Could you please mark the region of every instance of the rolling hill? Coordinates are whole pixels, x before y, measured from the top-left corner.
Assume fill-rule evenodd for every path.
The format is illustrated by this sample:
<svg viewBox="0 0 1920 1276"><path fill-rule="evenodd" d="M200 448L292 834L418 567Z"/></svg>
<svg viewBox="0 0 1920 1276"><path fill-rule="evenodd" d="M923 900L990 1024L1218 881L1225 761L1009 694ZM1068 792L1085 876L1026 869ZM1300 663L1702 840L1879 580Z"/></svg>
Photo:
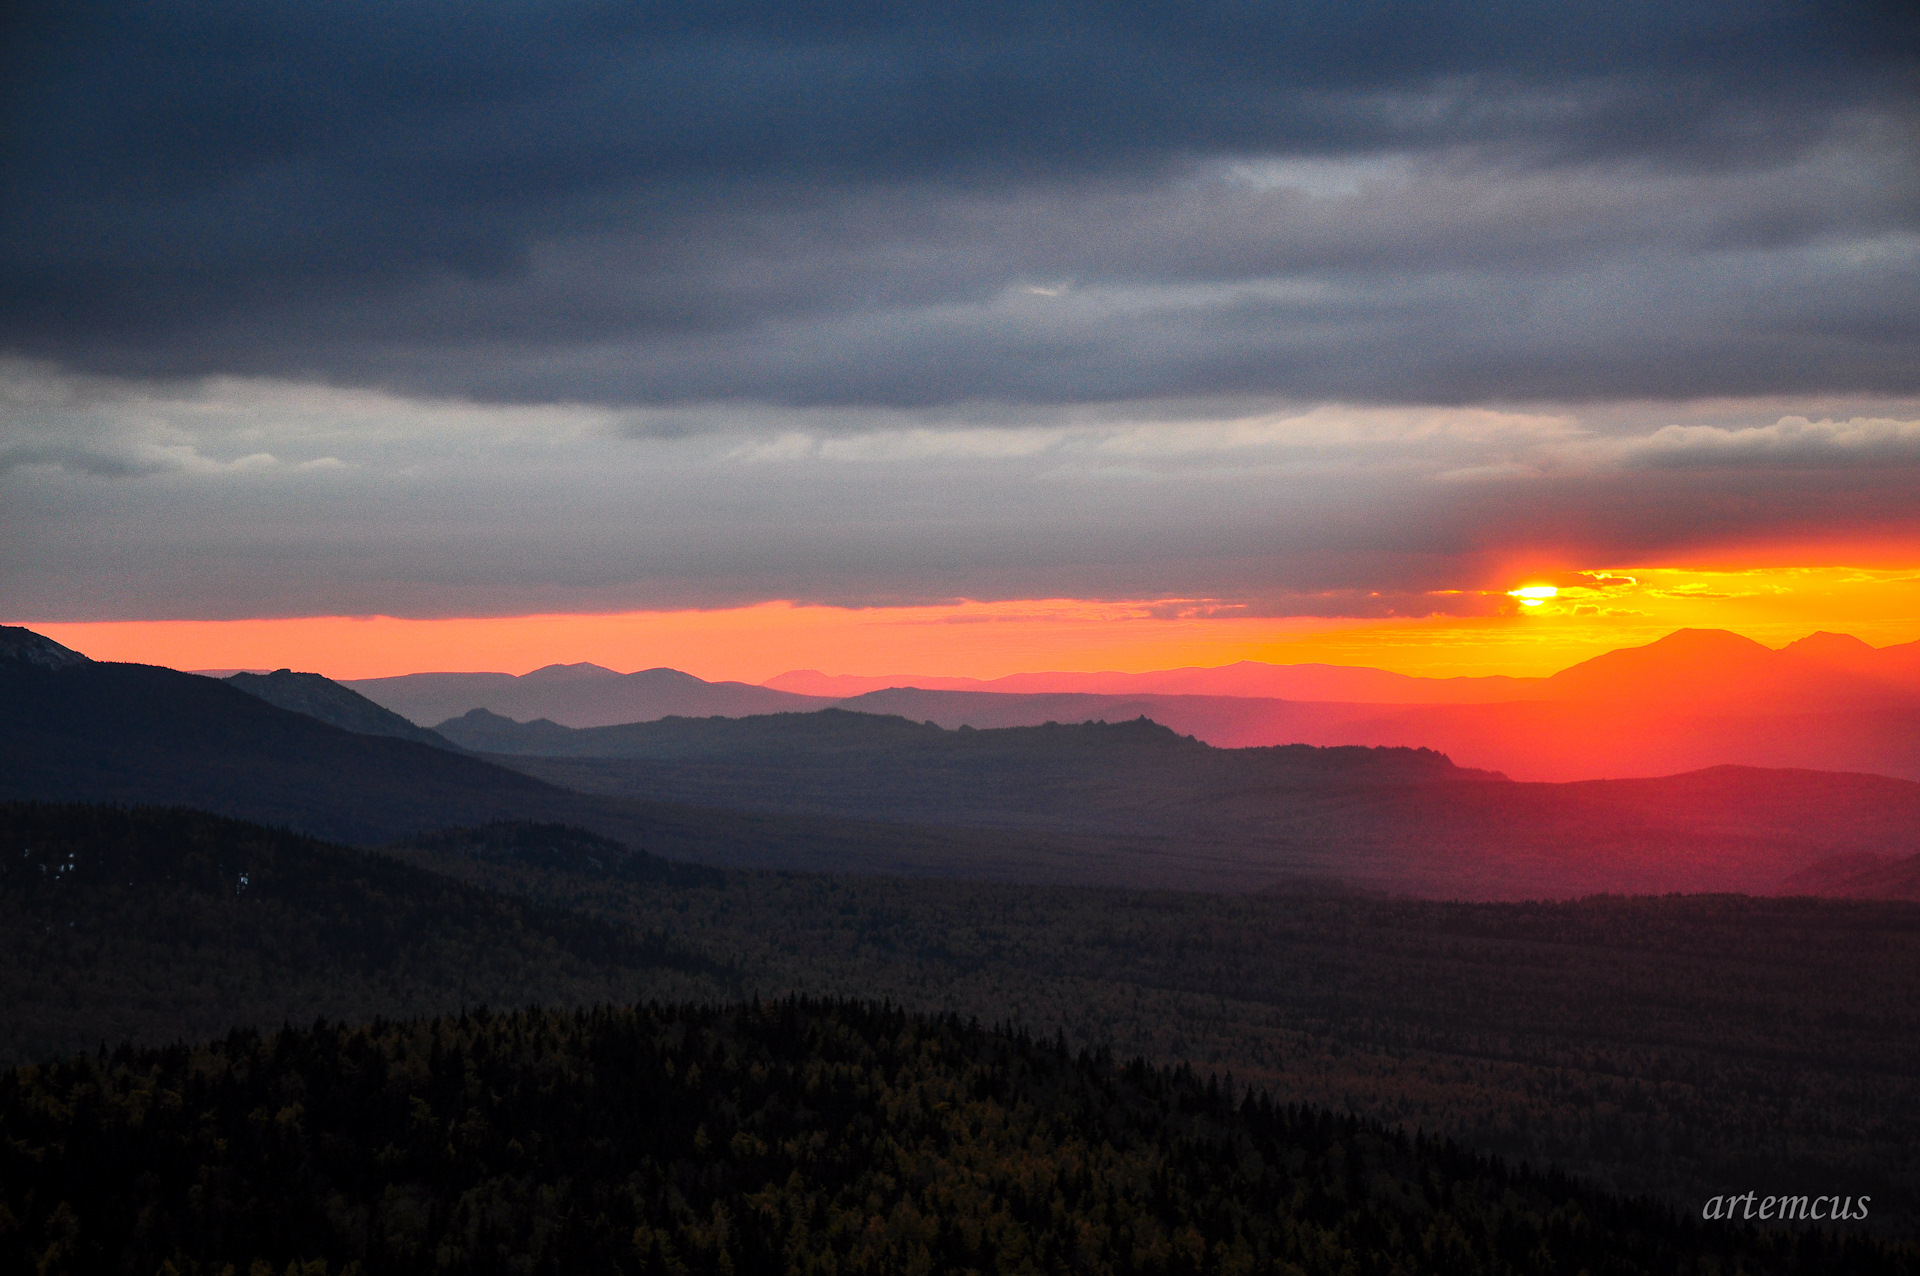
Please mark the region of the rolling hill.
<svg viewBox="0 0 1920 1276"><path fill-rule="evenodd" d="M588 727L652 719L673 714L738 716L825 707L826 701L741 682L712 683L672 669L659 668L621 674L594 664L551 665L520 676L498 673L420 673L382 678L343 681L342 686L424 727L479 707L516 719L548 718L571 726Z"/></svg>
<svg viewBox="0 0 1920 1276"><path fill-rule="evenodd" d="M763 685L804 695L847 699L875 691L905 688L976 693L1121 696L1217 696L1356 704L1474 704L1543 699L1617 698L1624 691L1644 697L1688 701L1763 702L1780 711L1801 695L1827 705L1850 696L1920 695L1920 642L1877 649L1850 635L1819 632L1776 650L1726 631L1682 629L1646 646L1613 650L1547 677L1418 677L1365 667L1244 661L1216 667L1192 667L1146 672L1037 672L982 679L919 675L827 675L814 670L795 670L769 680Z"/></svg>
<svg viewBox="0 0 1920 1276"><path fill-rule="evenodd" d="M502 674L426 674L353 683L363 694L425 727L480 707L502 717L582 728L687 716L742 716L837 707L959 727L990 728L1146 718L1223 748L1295 744L1435 748L1464 766L1502 771L1515 779L1553 781L1655 776L1725 765L1867 772L1920 780L1920 642L1878 649L1845 635L1817 633L1776 651L1725 631L1680 630L1646 646L1615 650L1545 678L1422 679L1365 668L1242 664L1139 674L1031 674L993 680L868 678L796 672L757 689L740 683L710 683L667 669L622 675L594 666L555 666L517 678Z"/></svg>
<svg viewBox="0 0 1920 1276"><path fill-rule="evenodd" d="M276 706L222 681L158 667L89 661L53 666L4 654L28 646L13 629L0 650L0 799L181 805L268 822L350 842L376 842L424 829L557 809L564 796L551 786L483 761L412 741L355 733Z"/></svg>
<svg viewBox="0 0 1920 1276"><path fill-rule="evenodd" d="M564 820L666 856L720 865L1242 889L1268 883L1287 870L1206 856L1152 837L1078 836L1045 830L983 831L856 818L715 809L569 791L487 761L406 740L359 734L280 708L215 679L155 667L91 661L22 628L0 628L0 799L187 806L359 845L384 843L436 829L501 819Z"/></svg>
<svg viewBox="0 0 1920 1276"><path fill-rule="evenodd" d="M218 681L153 667L69 661L54 667L44 658L0 660L0 798L190 805L363 845L496 818L568 821L663 855L712 864L1245 891L1307 876L1397 893L1491 899L1678 890L1769 891L1820 860L1851 853L1908 854L1920 849L1920 785L1877 777L1726 769L1644 782L1579 785L1514 784L1456 765L1431 751L1295 747L1219 750L1145 721L970 732L845 711L599 729L589 748L601 754L626 732L640 757L463 756L409 741L353 733L276 707Z"/></svg>
<svg viewBox="0 0 1920 1276"><path fill-rule="evenodd" d="M815 670L794 670L766 681L765 686L798 694L846 699L876 691L900 688L1006 694L1072 694L1110 696L1209 696L1362 703L1476 703L1533 698L1539 694L1543 679L1505 676L1428 678L1365 667L1242 661L1216 667L1191 667L1145 672L1033 672L988 679L916 675L827 675Z"/></svg>
<svg viewBox="0 0 1920 1276"><path fill-rule="evenodd" d="M279 707L300 713L356 733L405 739L456 752L460 748L430 729L421 727L340 684L313 673L297 673L285 668L266 674L242 672L227 676L223 681Z"/></svg>
<svg viewBox="0 0 1920 1276"><path fill-rule="evenodd" d="M531 774L576 790L735 810L1159 840L1168 852L1225 874L1263 865L1385 889L1497 899L1607 891L1734 890L1766 892L1823 857L1854 851L1920 850L1920 784L1877 776L1727 767L1657 779L1559 784L1513 783L1424 750L1290 747L1217 749L1149 722L949 731L928 723L828 710L740 719L678 719L574 731L550 723L516 724L478 713L442 725L450 736Z"/></svg>

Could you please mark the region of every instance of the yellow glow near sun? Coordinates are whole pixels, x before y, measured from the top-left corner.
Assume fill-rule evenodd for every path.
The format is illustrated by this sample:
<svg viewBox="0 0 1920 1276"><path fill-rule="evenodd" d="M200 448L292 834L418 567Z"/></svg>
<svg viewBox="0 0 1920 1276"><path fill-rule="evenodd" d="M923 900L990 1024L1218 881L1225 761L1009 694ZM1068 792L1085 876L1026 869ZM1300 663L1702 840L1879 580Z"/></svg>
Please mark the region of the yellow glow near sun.
<svg viewBox="0 0 1920 1276"><path fill-rule="evenodd" d="M1147 603L1054 599L855 609L783 602L720 610L413 619L333 616L269 619L64 622L0 614L0 623L24 624L95 659L167 664L180 669L297 668L340 678L380 677L436 669L527 671L552 662L589 661L622 670L672 666L705 678L759 681L789 669L817 668L830 673L963 675L983 678L1047 670L1146 670L1252 661L1357 665L1422 676L1545 675L1613 649L1648 644L1679 628L1729 629L1776 649L1819 630L1851 634L1876 647L1920 641L1919 543L1903 565L1693 567L1616 563L1546 572L1535 562L1511 563L1467 599L1481 614L1444 611L1461 597L1435 594L1432 613L1377 619L1232 615L1210 618L1170 617ZM1497 588L1513 579L1558 582Z"/></svg>

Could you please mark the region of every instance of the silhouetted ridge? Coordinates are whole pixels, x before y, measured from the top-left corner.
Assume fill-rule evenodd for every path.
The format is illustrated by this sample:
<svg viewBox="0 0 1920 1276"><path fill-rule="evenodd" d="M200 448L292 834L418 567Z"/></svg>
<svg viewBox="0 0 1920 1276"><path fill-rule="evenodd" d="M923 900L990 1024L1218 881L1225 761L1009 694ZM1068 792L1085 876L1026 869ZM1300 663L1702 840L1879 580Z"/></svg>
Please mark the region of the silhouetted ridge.
<svg viewBox="0 0 1920 1276"><path fill-rule="evenodd" d="M593 728L567 728L543 719L522 724L481 709L442 723L436 729L461 745L477 751L526 756L672 759L833 756L879 765L897 764L903 756L968 765L1009 758L1034 767L1171 764L1187 768L1229 768L1237 775L1286 771L1364 779L1408 781L1500 778L1494 773L1457 768L1445 755L1426 748L1286 745L1224 751L1141 716L1117 722L1046 723L1038 726L950 730L897 716L830 708L813 712L696 718L672 716L652 721Z"/></svg>
<svg viewBox="0 0 1920 1276"><path fill-rule="evenodd" d="M159 667L83 660L54 667L17 660L0 662L0 799L191 805L214 812L285 825L319 836L366 843L392 840L424 829L478 823L503 815L555 814L567 796L542 782L471 757L407 740L358 734L276 706L225 682Z"/></svg>
<svg viewBox="0 0 1920 1276"><path fill-rule="evenodd" d="M500 673L423 673L349 681L350 688L421 725L435 724L477 708L522 721L545 717L583 727L656 719L665 715L749 714L824 707L827 701L737 682L709 682L667 667L622 674L591 664L550 665L519 676Z"/></svg>
<svg viewBox="0 0 1920 1276"><path fill-rule="evenodd" d="M343 729L362 734L404 739L451 751L459 751L459 747L436 732L417 725L344 686L315 673L298 673L284 668L265 675L242 672L227 677L223 681L283 709L304 714Z"/></svg>
<svg viewBox="0 0 1920 1276"><path fill-rule="evenodd" d="M359 844L385 844L430 830L508 819L568 823L665 856L720 865L1245 890L1296 877L1335 877L1361 888L1471 898L1541 898L1599 891L1768 890L1822 858L1857 851L1910 854L1920 848L1920 785L1866 776L1727 770L1665 780L1548 786L1505 783L1422 748L1217 748L1145 720L951 731L926 723L847 712L672 720L585 731L491 719L502 733L535 726L586 756L497 758L515 769L399 739L356 734L269 704L227 683L156 667L88 662L55 667L0 660L0 798L152 804L181 803Z"/></svg>
<svg viewBox="0 0 1920 1276"><path fill-rule="evenodd" d="M89 658L26 628L0 625L0 662L17 662L55 669L70 667L92 663Z"/></svg>
<svg viewBox="0 0 1920 1276"><path fill-rule="evenodd" d="M438 724L434 733L476 752L510 753L541 752L543 746L564 750L573 738L573 729L560 726L545 718L521 722L483 708L474 708L461 716Z"/></svg>

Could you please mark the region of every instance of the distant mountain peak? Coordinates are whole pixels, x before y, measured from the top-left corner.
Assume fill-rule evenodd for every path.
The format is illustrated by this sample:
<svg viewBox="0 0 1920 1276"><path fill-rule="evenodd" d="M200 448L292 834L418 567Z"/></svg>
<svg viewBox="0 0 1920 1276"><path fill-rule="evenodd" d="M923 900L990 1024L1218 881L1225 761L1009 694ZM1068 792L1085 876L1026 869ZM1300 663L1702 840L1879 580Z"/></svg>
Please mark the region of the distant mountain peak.
<svg viewBox="0 0 1920 1276"><path fill-rule="evenodd" d="M1636 650L1648 650L1700 652L1738 651L1743 653L1764 652L1770 650L1755 640L1729 630L1702 628L1680 628Z"/></svg>
<svg viewBox="0 0 1920 1276"><path fill-rule="evenodd" d="M24 627L0 626L0 660L17 661L56 669L94 663L88 657Z"/></svg>
<svg viewBox="0 0 1920 1276"><path fill-rule="evenodd" d="M557 663L542 667L520 676L523 681L546 682L571 682L623 677L619 672L590 662L578 662L567 664Z"/></svg>
<svg viewBox="0 0 1920 1276"><path fill-rule="evenodd" d="M223 679L226 683L280 708L305 715L352 732L410 740L442 749L458 749L451 741L388 710L351 689L317 674L281 668L269 674L238 673Z"/></svg>
<svg viewBox="0 0 1920 1276"><path fill-rule="evenodd" d="M1818 631L1783 647L1782 652L1798 656L1827 660L1836 659L1850 661L1871 658L1877 649L1854 635L1825 631Z"/></svg>
<svg viewBox="0 0 1920 1276"><path fill-rule="evenodd" d="M637 671L623 676L630 681L657 684L672 684L686 686L704 686L713 685L695 675L669 667L662 666Z"/></svg>

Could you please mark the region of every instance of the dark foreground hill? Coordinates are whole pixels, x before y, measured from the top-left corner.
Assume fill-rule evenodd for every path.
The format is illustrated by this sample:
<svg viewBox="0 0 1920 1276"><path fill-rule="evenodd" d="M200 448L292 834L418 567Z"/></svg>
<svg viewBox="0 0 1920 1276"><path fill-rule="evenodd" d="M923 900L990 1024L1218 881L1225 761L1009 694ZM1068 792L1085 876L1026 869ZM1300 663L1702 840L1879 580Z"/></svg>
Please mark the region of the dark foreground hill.
<svg viewBox="0 0 1920 1276"><path fill-rule="evenodd" d="M679 978L723 975L725 966L648 930L483 889L391 858L184 809L129 811L98 807L0 803L0 1063L38 1059L101 1039L158 1042L219 1033L236 1024L274 1024L294 1018L417 1014L468 1003L576 1002L658 992ZM611 881L702 879L700 872L605 846L594 868ZM539 826L518 826L509 843L541 845ZM523 853L526 864L554 863Z"/></svg>
<svg viewBox="0 0 1920 1276"><path fill-rule="evenodd" d="M0 659L0 799L180 804L275 823L346 841L378 841L433 827L477 822L555 802L553 787L479 760L415 742L354 733L272 704L221 681L158 667L90 661L58 668Z"/></svg>
<svg viewBox="0 0 1920 1276"><path fill-rule="evenodd" d="M1245 897L763 872L731 873L717 886L661 891L543 852L540 866L492 851L493 833L442 834L429 849L395 849L414 863L733 954L745 989L886 998L915 1008L959 1011L1162 1061L1197 1060L1302 1099L1456 1137L1479 1149L1567 1169L1620 1190L1699 1204L1737 1181L1816 1193L1835 1183L1875 1196L1890 1234L1920 1236L1920 995L1920 906L1904 903L1729 896L1603 897L1564 903L1468 904L1284 891Z"/></svg>
<svg viewBox="0 0 1920 1276"><path fill-rule="evenodd" d="M232 1036L199 1048L118 1052L0 1075L1 1264L41 1272L262 1270L400 1272L1245 1272L1457 1273L1914 1272L1920 1254L1835 1232L1763 1232L1677 1217L1665 1207L1494 1164L1458 1149L1139 1064L1121 1068L1022 1036L860 1004L785 1001L766 1005L539 1011Z"/></svg>
<svg viewBox="0 0 1920 1276"><path fill-rule="evenodd" d="M375 845L435 829L507 819L572 822L676 858L722 863L1055 878L1087 877L1132 880L1170 871L1119 849L1048 836L986 838L966 830L916 829L874 822L746 814L577 794L483 760L411 741L349 731L271 704L221 681L157 667L89 661L24 630L10 629L29 658L11 658L0 644L0 800L191 806L347 843Z"/></svg>
<svg viewBox="0 0 1920 1276"><path fill-rule="evenodd" d="M222 680L272 704L357 733L403 739L454 751L459 748L432 730L417 725L344 686L318 674L280 669L267 674L239 672Z"/></svg>
<svg viewBox="0 0 1920 1276"><path fill-rule="evenodd" d="M1286 894L1240 897L775 872L716 872L643 857L588 831L521 823L438 833L391 852L413 866L194 813L34 807L3 812L0 846L23 867L0 874L0 1063L41 1061L126 1037L150 1045L287 1022L457 1012L463 1007L806 995L883 999L926 1012L953 1011L1167 1064L1187 1059L1302 1100L1453 1138L1478 1150L1561 1168L1628 1194L1654 1194L1690 1208L1740 1182L1787 1194L1842 1190L1880 1202L1867 1227L1900 1237L1920 1235L1912 1204L1920 1187L1920 910L1908 903L1687 897L1498 906Z"/></svg>

